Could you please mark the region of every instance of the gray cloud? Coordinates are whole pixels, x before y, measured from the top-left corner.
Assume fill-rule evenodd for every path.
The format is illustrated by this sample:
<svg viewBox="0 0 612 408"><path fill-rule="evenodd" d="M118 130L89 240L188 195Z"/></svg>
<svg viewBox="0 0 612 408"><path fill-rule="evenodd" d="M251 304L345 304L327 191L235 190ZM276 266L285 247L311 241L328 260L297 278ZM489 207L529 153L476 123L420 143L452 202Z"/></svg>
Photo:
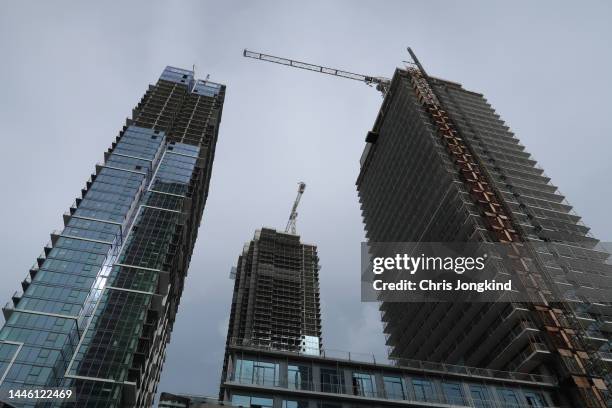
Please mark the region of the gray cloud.
<svg viewBox="0 0 612 408"><path fill-rule="evenodd" d="M329 348L386 354L375 305L359 303L359 245L364 235L354 183L366 132L372 126L381 100L377 92L359 83L247 60L240 55L245 47L363 73L389 76L407 55L404 48L411 44L431 74L463 83L467 88L483 92L601 239L611 240L610 136L612 124L608 121L612 63L609 53L611 4L602 0L580 3L514 1L506 2L308 1L215 2L200 1L132 2L3 2L0 6L0 94L2 209L3 244L0 253L3 264L0 298L8 300L54 228L61 226L61 214L67 209L149 83L154 83L166 64L187 67L196 64L198 73L228 86L210 194L160 386L162 390L216 395L232 286L228 276L245 241L262 225L284 227L299 179L309 184L300 208L298 228L305 241L319 244L325 344Z"/></svg>

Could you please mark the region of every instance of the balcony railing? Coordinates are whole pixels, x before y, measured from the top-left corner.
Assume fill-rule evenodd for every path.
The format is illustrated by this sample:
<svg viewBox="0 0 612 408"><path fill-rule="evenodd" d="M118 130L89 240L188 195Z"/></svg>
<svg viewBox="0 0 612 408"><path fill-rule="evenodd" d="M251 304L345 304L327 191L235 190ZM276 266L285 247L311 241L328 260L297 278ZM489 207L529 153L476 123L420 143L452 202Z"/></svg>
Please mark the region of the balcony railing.
<svg viewBox="0 0 612 408"><path fill-rule="evenodd" d="M514 404L491 399L481 399L475 400L469 396L446 396L443 391L433 387L424 391L415 391L409 386L399 394L397 390L389 391L384 389L364 390L356 386L347 386L339 381L332 382L324 381L308 381L303 379L298 383L289 382L285 380L271 377L257 376L236 376L232 373L229 377L229 382L244 385L251 385L266 388L280 388L292 390L307 391L341 395L371 399L378 399L413 402L431 404L442 404L460 407L513 408L529 408L533 405L525 404ZM548 407L552 408L570 408L568 407Z"/></svg>
<svg viewBox="0 0 612 408"><path fill-rule="evenodd" d="M374 355L365 353L354 353L345 351L322 349L319 356L292 350L275 348L271 347L267 344L259 344L254 340L246 341L248 340L234 338L230 340L230 345L245 349L263 350L273 352L282 352L294 354L298 356L318 357L353 362L366 363L379 366L390 366L423 372L428 372L447 374L457 374L471 377L500 379L503 380L518 381L556 385L557 379L551 376L497 370L448 364L442 363L408 359L393 359L392 364L379 358L378 361Z"/></svg>

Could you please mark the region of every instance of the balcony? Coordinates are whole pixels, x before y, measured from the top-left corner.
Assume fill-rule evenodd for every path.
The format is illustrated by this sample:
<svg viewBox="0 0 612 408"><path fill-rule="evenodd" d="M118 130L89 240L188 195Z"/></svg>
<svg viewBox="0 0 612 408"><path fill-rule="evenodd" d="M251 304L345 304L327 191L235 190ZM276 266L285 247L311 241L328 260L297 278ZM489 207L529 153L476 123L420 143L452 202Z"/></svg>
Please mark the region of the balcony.
<svg viewBox="0 0 612 408"><path fill-rule="evenodd" d="M575 315L578 320L579 318L580 323L588 325L591 323L595 322L595 318L590 314L585 312L574 312L574 316Z"/></svg>
<svg viewBox="0 0 612 408"><path fill-rule="evenodd" d="M608 317L604 317L600 323L600 329L608 333L612 333L612 318Z"/></svg>
<svg viewBox="0 0 612 408"><path fill-rule="evenodd" d="M595 302L588 304L590 309L595 313L606 316L612 316L612 305Z"/></svg>
<svg viewBox="0 0 612 408"><path fill-rule="evenodd" d="M516 305L512 304L502 317L501 323L491 326L495 320L490 320L488 323L489 329L479 337L483 339L473 351L469 358L469 364L475 364L487 355L489 355L490 350L505 339L507 339L508 333L514 325L514 330L517 328L516 323L528 315L528 309L520 305ZM492 316L499 320L499 315L495 316L493 312L491 315ZM529 327L535 329L535 326L532 325ZM505 305L500 304L500 307ZM493 309L498 311L498 308Z"/></svg>
<svg viewBox="0 0 612 408"><path fill-rule="evenodd" d="M601 352L597 352L597 357L598 357L609 366L612 366L612 352L607 352L599 351Z"/></svg>
<svg viewBox="0 0 612 408"><path fill-rule="evenodd" d="M5 304L5 305L2 309L3 315L5 319L5 321L8 321L12 314L14 310L14 306L12 305L10 301Z"/></svg>
<svg viewBox="0 0 612 408"><path fill-rule="evenodd" d="M594 348L598 348L604 344L606 344L608 341L607 337L602 333L598 330L592 329L588 329L590 330L586 330L585 337L584 335L585 340L589 342Z"/></svg>
<svg viewBox="0 0 612 408"><path fill-rule="evenodd" d="M523 321L513 329L503 341L501 341L497 348L491 353L494 357L490 364L490 368L499 369L503 367L509 362L515 358L516 354L530 342L536 342L532 337L540 331L531 322Z"/></svg>
<svg viewBox="0 0 612 408"><path fill-rule="evenodd" d="M22 289L24 293L26 293L25 292L29 286L31 284L32 280L30 276L31 275L27 275L25 279L21 282Z"/></svg>
<svg viewBox="0 0 612 408"><path fill-rule="evenodd" d="M14 307L17 307L18 304L21 299L22 296L23 295L18 292L16 290L12 296L12 300Z"/></svg>
<svg viewBox="0 0 612 408"><path fill-rule="evenodd" d="M508 368L514 371L523 372L527 373L531 371L541 363L544 359L548 358L551 354L545 344L538 342L530 342L529 344L512 362L508 364Z"/></svg>
<svg viewBox="0 0 612 408"><path fill-rule="evenodd" d="M44 251L40 253L40 254L37 258L37 262L39 267L42 267L43 264L46 259L46 255L45 251Z"/></svg>
<svg viewBox="0 0 612 408"><path fill-rule="evenodd" d="M38 263L34 263L30 269L29 272L31 279L34 279L39 270L39 266Z"/></svg>

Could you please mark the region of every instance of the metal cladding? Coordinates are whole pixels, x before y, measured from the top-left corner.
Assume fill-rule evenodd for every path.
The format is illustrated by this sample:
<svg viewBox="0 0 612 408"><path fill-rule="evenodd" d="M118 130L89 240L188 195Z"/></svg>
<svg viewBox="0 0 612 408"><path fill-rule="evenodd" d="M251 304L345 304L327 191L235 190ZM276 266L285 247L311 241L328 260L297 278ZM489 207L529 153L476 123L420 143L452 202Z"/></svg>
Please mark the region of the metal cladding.
<svg viewBox="0 0 612 408"><path fill-rule="evenodd" d="M476 241L509 243L516 251L516 268L524 278L523 284L533 290L534 301L524 304L513 302L483 303L431 303L420 305L385 302L381 304L382 317L392 356L524 372L556 373L577 406L604 407L609 394L610 370L611 306L588 301L588 290L599 279L610 279L610 267L604 263L609 255L597 249L598 241L593 238L569 205L481 94L465 90L459 84L428 77L419 65L395 73L373 129L368 135L357 182L367 238L371 242L447 242ZM540 251L530 251L524 242L538 242ZM553 292L562 294L566 302L551 302Z"/></svg>
<svg viewBox="0 0 612 408"><path fill-rule="evenodd" d="M231 272L235 280L228 331L226 356L222 376L222 384L227 372L227 351L231 345L245 345L261 347L265 349L291 351L314 355L319 355L322 346L319 289L319 266L316 246L300 243L300 236L263 227L255 233L254 239L247 243L238 259L237 267Z"/></svg>
<svg viewBox="0 0 612 408"><path fill-rule="evenodd" d="M69 387L76 390L76 406L121 407L125 406L150 407L153 402L191 256L207 196L225 89L223 85L194 79L192 71L167 67L156 84L151 85L120 133L73 205L64 216L65 229L51 233L51 240L22 284L23 295L14 294L12 302L3 308L6 322L0 333L0 365L2 389ZM36 402L30 400L17 406L34 406ZM53 401L49 406L63 405L61 401Z"/></svg>

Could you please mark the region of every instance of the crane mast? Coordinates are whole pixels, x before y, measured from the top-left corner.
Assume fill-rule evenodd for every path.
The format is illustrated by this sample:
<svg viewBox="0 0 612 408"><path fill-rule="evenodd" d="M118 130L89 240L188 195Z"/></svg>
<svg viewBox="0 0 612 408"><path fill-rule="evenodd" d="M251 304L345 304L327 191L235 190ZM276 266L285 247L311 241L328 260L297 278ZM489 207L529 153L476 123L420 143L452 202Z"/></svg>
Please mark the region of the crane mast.
<svg viewBox="0 0 612 408"><path fill-rule="evenodd" d="M375 86L377 90L381 92L384 98L390 84L390 79L382 77L378 77L365 75L337 69L285 58L251 51L244 49L243 54L244 57L251 58L297 68L325 74L358 81L363 82L369 86Z"/></svg>
<svg viewBox="0 0 612 408"><path fill-rule="evenodd" d="M297 214L298 216L297 209L300 201L303 194L305 190L306 184L303 182L298 182L298 192L290 213L289 219L286 226L285 232L290 234L296 235L296 228Z"/></svg>

